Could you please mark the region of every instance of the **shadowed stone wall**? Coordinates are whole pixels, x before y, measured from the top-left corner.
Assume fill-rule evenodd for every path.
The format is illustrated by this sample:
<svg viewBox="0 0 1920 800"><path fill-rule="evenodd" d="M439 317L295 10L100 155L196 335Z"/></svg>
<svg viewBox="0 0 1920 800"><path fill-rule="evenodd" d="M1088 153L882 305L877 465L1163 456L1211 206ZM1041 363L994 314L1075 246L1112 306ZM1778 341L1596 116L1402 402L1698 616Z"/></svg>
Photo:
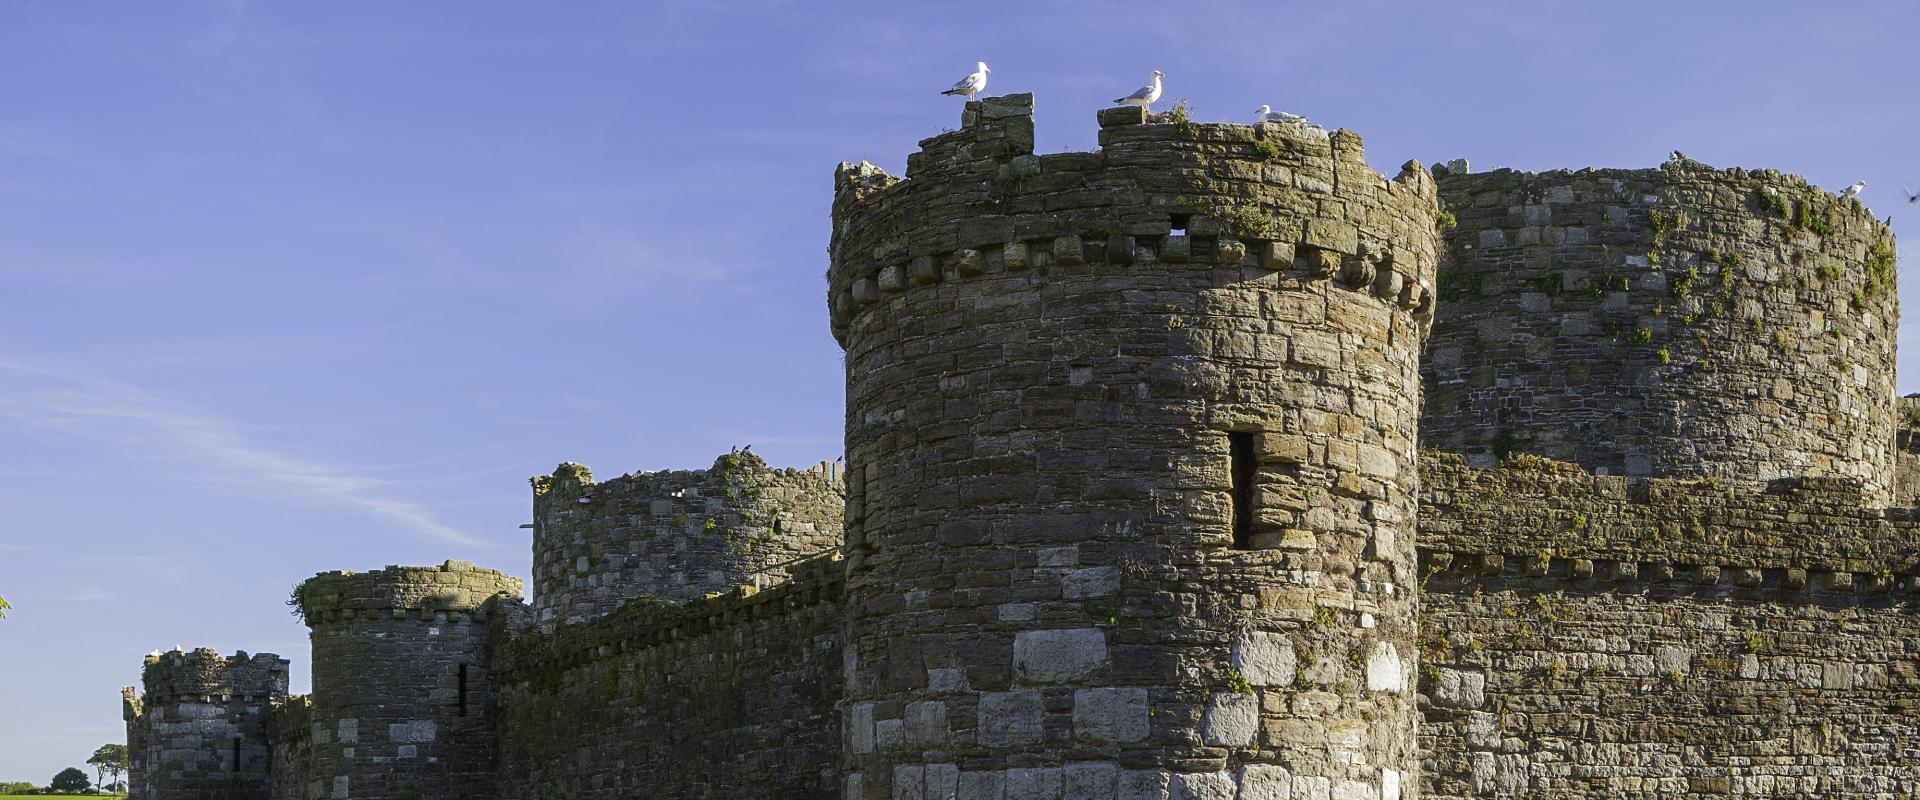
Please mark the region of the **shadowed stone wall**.
<svg viewBox="0 0 1920 800"><path fill-rule="evenodd" d="M272 703L286 698L288 662L272 654L222 656L214 650L203 648L188 652L175 651L147 657L143 670L144 694L136 697L134 688L123 689L123 714L127 726L129 757L128 785L131 798L142 800L263 800L268 797L269 744L268 713Z"/></svg>
<svg viewBox="0 0 1920 800"><path fill-rule="evenodd" d="M1496 470L1469 470L1459 456L1429 452L1422 463L1422 687L1427 797L1911 797L1920 790L1920 767L1910 744L1920 735L1920 576L1920 523L1911 509L1885 510L1863 505L1860 484L1848 479L1785 479L1763 492L1737 490L1709 481L1654 480L1632 487L1623 476L1596 477L1568 464L1525 457Z"/></svg>
<svg viewBox="0 0 1920 800"><path fill-rule="evenodd" d="M846 349L850 649L843 747L847 799L1130 797L1395 796L1418 777L1412 696L1414 447L1419 388L1415 364L1427 325L1436 234L1433 181L1414 163L1389 182L1366 167L1357 135L1291 126L1149 122L1139 108L1102 111L1101 151L1034 156L1030 95L969 102L961 130L925 140L900 181L869 165L843 165L837 177L829 293L835 333Z"/></svg>
<svg viewBox="0 0 1920 800"><path fill-rule="evenodd" d="M584 466L563 463L553 475L534 478L534 608L540 622L585 620L611 612L625 602L642 596L679 602L744 585L766 586L785 578L784 563L837 547L842 543L843 489L837 464L822 464L806 470L772 469L750 451L720 456L710 470L679 470L632 474L597 483Z"/></svg>
<svg viewBox="0 0 1920 800"><path fill-rule="evenodd" d="M1863 480L1870 503L1892 499L1896 301L1891 233L1861 206L1774 171L1715 170L1693 161L1674 160L1657 169L1451 175L1440 178L1442 201L1458 219L1441 264L1438 311L1423 371L1427 386L1421 445L1466 454L1479 466L1491 465L1504 451L1526 451L1625 476L1719 477L1753 489L1778 476L1837 475Z"/></svg>
<svg viewBox="0 0 1920 800"><path fill-rule="evenodd" d="M390 567L365 573L325 572L303 583L297 595L311 632L314 665L307 797L389 800L481 800L494 797L493 761L496 730L491 712L491 652L487 617L496 598L519 600L520 580L467 562L447 562L439 567Z"/></svg>
<svg viewBox="0 0 1920 800"><path fill-rule="evenodd" d="M534 625L498 626L499 723L504 729L497 768L502 800L626 800L645 797L654 800L823 800L834 797L838 745L835 707L841 696L842 567L836 554L824 554L794 566L793 579L761 592L747 587L680 605L640 600L582 624L563 624L550 634Z"/></svg>

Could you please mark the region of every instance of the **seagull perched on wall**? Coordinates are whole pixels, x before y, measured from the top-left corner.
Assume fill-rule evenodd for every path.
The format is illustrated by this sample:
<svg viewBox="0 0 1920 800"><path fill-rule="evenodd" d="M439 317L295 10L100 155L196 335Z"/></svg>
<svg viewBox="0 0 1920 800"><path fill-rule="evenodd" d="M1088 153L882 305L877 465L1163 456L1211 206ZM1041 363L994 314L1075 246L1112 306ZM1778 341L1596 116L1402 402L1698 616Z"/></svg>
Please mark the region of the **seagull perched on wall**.
<svg viewBox="0 0 1920 800"><path fill-rule="evenodd" d="M1670 154L1670 161L1684 161L1689 160L1681 151L1673 150Z"/></svg>
<svg viewBox="0 0 1920 800"><path fill-rule="evenodd" d="M1867 182L1862 180L1848 187L1841 192L1839 196L1844 199L1857 197L1866 186Z"/></svg>
<svg viewBox="0 0 1920 800"><path fill-rule="evenodd" d="M942 92L943 95L957 95L970 99L986 89L990 69L984 61L976 62L976 70L959 81L948 90Z"/></svg>
<svg viewBox="0 0 1920 800"><path fill-rule="evenodd" d="M1149 84L1124 97L1113 101L1118 105L1131 105L1144 107L1150 110L1153 103L1161 97L1163 72L1154 70Z"/></svg>
<svg viewBox="0 0 1920 800"><path fill-rule="evenodd" d="M1304 117L1286 112L1278 111L1273 111L1269 105L1263 104L1256 109L1256 122L1307 122Z"/></svg>

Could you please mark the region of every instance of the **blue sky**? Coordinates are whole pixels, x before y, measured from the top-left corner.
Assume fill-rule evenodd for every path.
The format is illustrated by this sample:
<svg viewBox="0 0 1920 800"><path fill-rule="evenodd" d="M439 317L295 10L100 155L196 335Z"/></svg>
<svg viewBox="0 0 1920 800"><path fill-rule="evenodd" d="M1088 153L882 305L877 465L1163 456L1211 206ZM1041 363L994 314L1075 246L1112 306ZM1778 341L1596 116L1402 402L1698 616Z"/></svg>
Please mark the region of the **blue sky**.
<svg viewBox="0 0 1920 800"><path fill-rule="evenodd" d="M750 444L777 464L804 465L839 454L840 364L821 302L833 165L866 157L897 172L917 140L958 124L959 102L935 94L984 58L995 68L990 93L1037 92L1041 151L1092 148L1094 111L1159 69L1200 120L1243 120L1262 102L1363 134L1376 169L1464 156L1480 167L1655 166L1674 147L1713 165L1783 168L1833 189L1867 178L1866 202L1903 232L1913 224L1901 183L1920 184L1915 45L1920 6L1904 2L1472 3L1393 2L1077 3L570 2L566 3L0 0L0 592L17 607L0 626L0 778L42 781L121 735L117 688L136 682L142 654L177 644L282 653L306 685L306 635L282 604L294 582L319 570L464 559L527 574L528 477L574 459L602 473L705 465L731 445ZM1920 388L1920 371L1904 368L1902 391Z"/></svg>

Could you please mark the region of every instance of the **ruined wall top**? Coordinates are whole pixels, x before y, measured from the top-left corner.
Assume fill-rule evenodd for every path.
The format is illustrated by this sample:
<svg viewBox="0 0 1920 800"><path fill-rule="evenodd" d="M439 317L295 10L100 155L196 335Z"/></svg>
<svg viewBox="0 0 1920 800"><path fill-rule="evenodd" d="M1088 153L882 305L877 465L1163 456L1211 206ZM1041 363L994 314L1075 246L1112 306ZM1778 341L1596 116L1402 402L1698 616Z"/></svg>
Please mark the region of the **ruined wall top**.
<svg viewBox="0 0 1920 800"><path fill-rule="evenodd" d="M520 579L464 561L448 561L437 567L406 567L394 565L368 572L334 571L320 573L301 584L295 594L295 603L309 625L321 624L355 612L394 612L431 614L444 612L481 613L489 600L501 596L518 600L522 591Z"/></svg>
<svg viewBox="0 0 1920 800"><path fill-rule="evenodd" d="M747 449L718 456L711 469L640 472L596 482L585 466L562 463L551 476L534 477L534 610L540 622L578 621L609 613L631 599L645 597L680 602L748 584L761 588L786 578L785 563L840 546L842 538L845 489L839 464L828 462L805 469L775 469Z"/></svg>
<svg viewBox="0 0 1920 800"><path fill-rule="evenodd" d="M144 707L180 702L260 701L283 698L287 695L289 661L271 653L250 654L240 650L229 658L208 647L189 651L172 651L148 656L144 663L142 680L145 695L137 704Z"/></svg>
<svg viewBox="0 0 1920 800"><path fill-rule="evenodd" d="M1656 169L1595 169L1533 173L1508 170L1442 176L1441 201L1456 221L1440 264L1439 307L1423 370L1426 386L1421 445L1465 454L1478 466L1489 466L1510 451L1537 454L1628 477L1722 478L1753 490L1784 476L1842 476L1861 480L1869 503L1891 500L1894 348L1898 311L1892 234L1861 205L1774 170L1721 169L1679 157Z"/></svg>

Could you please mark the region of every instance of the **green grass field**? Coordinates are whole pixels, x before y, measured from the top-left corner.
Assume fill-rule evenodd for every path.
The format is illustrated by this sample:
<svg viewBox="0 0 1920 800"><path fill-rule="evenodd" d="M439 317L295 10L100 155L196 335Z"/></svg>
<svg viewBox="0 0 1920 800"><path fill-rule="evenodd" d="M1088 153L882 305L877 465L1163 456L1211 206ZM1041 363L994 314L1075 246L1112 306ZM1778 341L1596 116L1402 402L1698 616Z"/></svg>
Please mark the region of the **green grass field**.
<svg viewBox="0 0 1920 800"><path fill-rule="evenodd" d="M104 800L112 800L112 798L123 798L127 795L116 794L110 795L103 794L99 795L24 795L0 794L0 800L44 800L49 797L87 797L100 798Z"/></svg>

